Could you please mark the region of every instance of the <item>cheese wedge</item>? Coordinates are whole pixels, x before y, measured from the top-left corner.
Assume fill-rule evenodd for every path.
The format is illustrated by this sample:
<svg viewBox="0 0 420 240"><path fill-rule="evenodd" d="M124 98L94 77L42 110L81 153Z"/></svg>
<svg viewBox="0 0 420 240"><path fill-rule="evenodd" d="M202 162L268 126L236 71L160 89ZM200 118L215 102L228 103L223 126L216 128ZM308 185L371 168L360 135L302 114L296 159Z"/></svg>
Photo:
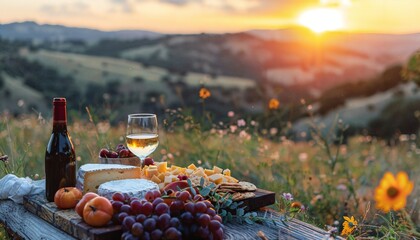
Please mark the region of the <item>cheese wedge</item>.
<svg viewBox="0 0 420 240"><path fill-rule="evenodd" d="M80 189L83 193L92 192L97 193L98 189L101 184L109 181L127 179L136 179L141 178L141 168L139 167L125 165L115 164L85 164L80 167L77 174L77 180L76 187Z"/></svg>

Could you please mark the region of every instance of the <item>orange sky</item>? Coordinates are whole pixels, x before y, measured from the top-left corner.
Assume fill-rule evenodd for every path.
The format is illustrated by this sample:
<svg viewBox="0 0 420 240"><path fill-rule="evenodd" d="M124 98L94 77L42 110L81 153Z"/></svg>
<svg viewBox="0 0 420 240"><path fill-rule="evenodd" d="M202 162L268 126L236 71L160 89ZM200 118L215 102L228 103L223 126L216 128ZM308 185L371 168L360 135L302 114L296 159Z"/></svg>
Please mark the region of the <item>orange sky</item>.
<svg viewBox="0 0 420 240"><path fill-rule="evenodd" d="M344 23L343 30L352 31L394 33L407 33L420 32L420 0L93 0L89 1L77 0L0 0L0 23L31 20L41 23L47 23L96 28L105 30L126 29L144 29L167 33L227 32L232 32L253 29L276 29L298 24L298 16L306 10L320 7L333 9L342 15Z"/></svg>

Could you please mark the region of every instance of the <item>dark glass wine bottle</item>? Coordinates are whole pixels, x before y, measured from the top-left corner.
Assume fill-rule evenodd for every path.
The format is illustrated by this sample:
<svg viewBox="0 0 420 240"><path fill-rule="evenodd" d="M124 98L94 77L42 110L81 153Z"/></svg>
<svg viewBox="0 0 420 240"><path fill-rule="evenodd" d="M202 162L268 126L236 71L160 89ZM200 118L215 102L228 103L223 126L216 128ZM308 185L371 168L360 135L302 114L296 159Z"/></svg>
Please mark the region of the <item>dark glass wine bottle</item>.
<svg viewBox="0 0 420 240"><path fill-rule="evenodd" d="M74 147L67 130L66 98L54 98L53 103L53 128L51 136L46 149L45 160L46 197L48 201L54 201L54 196L57 190L63 187L74 187L76 184L76 164Z"/></svg>

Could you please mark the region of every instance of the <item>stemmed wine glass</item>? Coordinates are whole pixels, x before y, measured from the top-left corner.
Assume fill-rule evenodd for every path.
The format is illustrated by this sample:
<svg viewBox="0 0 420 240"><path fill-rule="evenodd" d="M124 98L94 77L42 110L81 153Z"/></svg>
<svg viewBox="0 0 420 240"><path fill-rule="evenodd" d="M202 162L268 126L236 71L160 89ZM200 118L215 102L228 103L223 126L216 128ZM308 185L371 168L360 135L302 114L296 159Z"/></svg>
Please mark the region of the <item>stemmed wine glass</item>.
<svg viewBox="0 0 420 240"><path fill-rule="evenodd" d="M142 165L145 158L153 152L154 152L157 147L159 143L158 136L158 126L156 114L142 113L136 114L128 114L128 120L126 140L127 145L130 151L140 158L141 164Z"/></svg>

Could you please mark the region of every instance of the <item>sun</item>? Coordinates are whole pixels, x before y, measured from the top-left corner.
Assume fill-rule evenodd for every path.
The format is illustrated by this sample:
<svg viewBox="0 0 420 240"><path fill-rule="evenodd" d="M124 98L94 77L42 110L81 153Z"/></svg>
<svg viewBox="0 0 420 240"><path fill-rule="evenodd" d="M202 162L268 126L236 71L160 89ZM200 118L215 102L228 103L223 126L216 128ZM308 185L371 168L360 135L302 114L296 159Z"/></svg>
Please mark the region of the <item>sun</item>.
<svg viewBox="0 0 420 240"><path fill-rule="evenodd" d="M322 33L326 31L332 31L342 29L344 25L343 13L336 9L330 8L318 8L314 9L310 9L305 11L301 13L297 21L302 25L308 28L317 33Z"/></svg>

